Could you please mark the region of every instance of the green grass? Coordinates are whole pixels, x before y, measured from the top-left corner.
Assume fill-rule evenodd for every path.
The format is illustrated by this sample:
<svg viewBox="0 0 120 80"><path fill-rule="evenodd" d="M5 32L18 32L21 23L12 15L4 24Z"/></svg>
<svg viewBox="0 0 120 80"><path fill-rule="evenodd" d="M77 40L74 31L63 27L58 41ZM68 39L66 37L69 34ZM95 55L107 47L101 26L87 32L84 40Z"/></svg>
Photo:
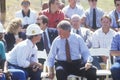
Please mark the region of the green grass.
<svg viewBox="0 0 120 80"><path fill-rule="evenodd" d="M8 23L12 18L13 20L14 16L15 12L21 9L21 5L20 4L21 0L6 0L6 5L7 7L6 12L7 10L6 17L6 23ZM97 3L98 7L99 7L103 9L104 11L108 13L110 11L114 9L114 5L113 0L98 0L98 5ZM46 2L49 0L31 0L31 8L37 11L38 13L41 9L41 2ZM88 0L81 0L81 4L84 8L85 10L89 7ZM65 0L66 2L69 0ZM67 2L66 4L68 4Z"/></svg>
<svg viewBox="0 0 120 80"><path fill-rule="evenodd" d="M97 5L97 6L101 8L106 12L108 13L109 12L115 8L114 5L113 0L98 0ZM81 0L81 5L85 8L83 9L87 9L89 7L88 0Z"/></svg>

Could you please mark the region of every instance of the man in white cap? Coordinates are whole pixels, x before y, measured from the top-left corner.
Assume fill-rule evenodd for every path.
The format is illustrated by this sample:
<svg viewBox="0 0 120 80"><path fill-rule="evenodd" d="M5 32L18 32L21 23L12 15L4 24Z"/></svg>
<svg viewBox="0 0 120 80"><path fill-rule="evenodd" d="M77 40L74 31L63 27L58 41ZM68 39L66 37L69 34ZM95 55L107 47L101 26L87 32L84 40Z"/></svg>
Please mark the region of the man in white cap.
<svg viewBox="0 0 120 80"><path fill-rule="evenodd" d="M25 40L16 45L8 54L7 60L8 62L8 68L12 68L19 69L24 71L25 75L27 78L30 77L30 80L41 80L40 77L41 73L42 65L41 63L38 63L37 52L37 50L36 43L40 41L42 32L43 32L37 24L32 24L28 26L26 30L26 34L28 38Z"/></svg>

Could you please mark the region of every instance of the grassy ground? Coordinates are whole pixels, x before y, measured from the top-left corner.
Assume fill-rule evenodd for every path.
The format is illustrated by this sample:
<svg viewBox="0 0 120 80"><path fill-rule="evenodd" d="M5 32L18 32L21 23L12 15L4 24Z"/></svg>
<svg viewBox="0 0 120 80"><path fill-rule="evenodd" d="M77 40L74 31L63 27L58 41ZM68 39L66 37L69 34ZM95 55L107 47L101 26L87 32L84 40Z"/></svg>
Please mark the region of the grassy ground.
<svg viewBox="0 0 120 80"><path fill-rule="evenodd" d="M20 4L21 0L6 0L7 11L6 16L6 24L12 19L14 18L14 15L16 11L20 10L21 6ZM113 9L114 9L114 5L113 0L98 0L98 6L104 10L104 11L108 13L110 11ZM31 8L37 11L38 13L41 9L41 5L43 2L47 2L49 0L31 0ZM81 0L81 2L80 2L82 6L83 6L85 10L89 7L88 2L87 0ZM66 6L67 4L67 0L65 0L66 2Z"/></svg>

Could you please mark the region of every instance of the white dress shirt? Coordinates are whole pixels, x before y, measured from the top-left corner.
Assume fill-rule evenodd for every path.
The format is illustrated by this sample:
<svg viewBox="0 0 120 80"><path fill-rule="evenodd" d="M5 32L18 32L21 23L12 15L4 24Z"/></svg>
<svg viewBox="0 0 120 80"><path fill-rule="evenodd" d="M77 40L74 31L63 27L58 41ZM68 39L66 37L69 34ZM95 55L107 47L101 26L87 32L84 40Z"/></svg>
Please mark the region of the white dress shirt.
<svg viewBox="0 0 120 80"><path fill-rule="evenodd" d="M77 14L80 16L83 16L84 14L84 10L82 6L80 4L80 6L76 4L75 8L71 8L70 5L67 6L62 9L64 10L62 10L67 18L71 18L72 15Z"/></svg>
<svg viewBox="0 0 120 80"><path fill-rule="evenodd" d="M113 37L116 33L114 30L110 29L108 33L106 35L102 30L102 28L101 28L97 30L93 33L92 38L92 47L95 48L106 48L110 49L111 45L111 44Z"/></svg>
<svg viewBox="0 0 120 80"><path fill-rule="evenodd" d="M27 39L19 43L8 53L7 57L7 61L12 64L25 68L29 67L31 62L38 62L37 53L37 47L34 45L33 44L31 41L32 40Z"/></svg>

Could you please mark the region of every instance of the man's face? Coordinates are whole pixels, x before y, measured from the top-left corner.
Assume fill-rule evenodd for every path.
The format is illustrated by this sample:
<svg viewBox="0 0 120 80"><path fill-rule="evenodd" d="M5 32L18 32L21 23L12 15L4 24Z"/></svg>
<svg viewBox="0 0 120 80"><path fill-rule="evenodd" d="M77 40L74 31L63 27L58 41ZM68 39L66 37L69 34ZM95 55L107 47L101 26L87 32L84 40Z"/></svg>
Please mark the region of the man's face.
<svg viewBox="0 0 120 80"><path fill-rule="evenodd" d="M97 0L89 0L89 3L90 7L95 8L97 4Z"/></svg>
<svg viewBox="0 0 120 80"><path fill-rule="evenodd" d="M56 1L52 4L50 5L53 6L55 10L59 10L60 2L59 0L54 0Z"/></svg>
<svg viewBox="0 0 120 80"><path fill-rule="evenodd" d="M35 41L37 42L35 43L40 42L42 34L41 34L34 36L34 38Z"/></svg>
<svg viewBox="0 0 120 80"><path fill-rule="evenodd" d="M76 17L74 18L72 18L71 21L72 27L75 29L79 29L80 25L80 19Z"/></svg>
<svg viewBox="0 0 120 80"><path fill-rule="evenodd" d="M37 22L41 29L44 30L46 28L46 24L43 24L43 23L42 19L38 17L37 20Z"/></svg>
<svg viewBox="0 0 120 80"><path fill-rule="evenodd" d="M102 27L106 28L110 28L110 27L111 22L110 19L105 17L104 19L103 17L101 21Z"/></svg>
<svg viewBox="0 0 120 80"><path fill-rule="evenodd" d="M116 5L115 3L116 9L119 13L120 11L120 1L116 1Z"/></svg>
<svg viewBox="0 0 120 80"><path fill-rule="evenodd" d="M76 5L77 0L69 0L69 3L72 5Z"/></svg>
<svg viewBox="0 0 120 80"><path fill-rule="evenodd" d="M64 30L60 28L58 28L58 32L59 36L63 39L63 38L67 38L66 37L70 32L68 30Z"/></svg>
<svg viewBox="0 0 120 80"><path fill-rule="evenodd" d="M25 11L28 11L29 9L30 3L26 1L24 2L23 2L21 6L23 7L21 8Z"/></svg>

